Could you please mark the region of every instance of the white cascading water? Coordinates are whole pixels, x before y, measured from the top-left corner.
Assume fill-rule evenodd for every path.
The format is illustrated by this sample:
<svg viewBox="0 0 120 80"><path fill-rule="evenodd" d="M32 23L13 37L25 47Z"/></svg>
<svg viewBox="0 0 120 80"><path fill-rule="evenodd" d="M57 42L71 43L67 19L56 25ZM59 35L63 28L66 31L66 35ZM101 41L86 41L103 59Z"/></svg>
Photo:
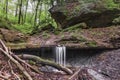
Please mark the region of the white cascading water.
<svg viewBox="0 0 120 80"><path fill-rule="evenodd" d="M56 47L55 50L56 62L57 63L63 66L66 66L66 47L64 46L60 46L60 45Z"/></svg>

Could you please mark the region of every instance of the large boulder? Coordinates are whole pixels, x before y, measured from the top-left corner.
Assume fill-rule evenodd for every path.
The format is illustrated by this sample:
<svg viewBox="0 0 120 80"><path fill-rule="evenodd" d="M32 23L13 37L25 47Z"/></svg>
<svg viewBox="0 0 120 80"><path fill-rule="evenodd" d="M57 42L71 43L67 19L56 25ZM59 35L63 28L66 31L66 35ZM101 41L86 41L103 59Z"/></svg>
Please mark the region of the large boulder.
<svg viewBox="0 0 120 80"><path fill-rule="evenodd" d="M52 18L54 18L57 23L63 28L65 28L79 23L84 22L89 26L92 27L100 27L107 26L111 24L113 20L114 19L119 16L120 12L120 9L118 8L116 3L112 2L111 3L109 2L109 3L105 0L99 0L92 2L88 3L87 1L87 3L83 2L85 3L81 2L76 2L76 1L71 3L70 1L68 4L68 2L62 5L56 5L54 6L49 10L51 14ZM111 0L107 0L109 1L110 1Z"/></svg>

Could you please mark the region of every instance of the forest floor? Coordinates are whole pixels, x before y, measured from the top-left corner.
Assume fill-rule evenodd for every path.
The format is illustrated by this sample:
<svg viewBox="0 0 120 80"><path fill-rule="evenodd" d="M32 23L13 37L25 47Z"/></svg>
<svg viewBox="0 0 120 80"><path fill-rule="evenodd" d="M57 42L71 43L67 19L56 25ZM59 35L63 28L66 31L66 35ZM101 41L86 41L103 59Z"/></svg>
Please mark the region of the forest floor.
<svg viewBox="0 0 120 80"><path fill-rule="evenodd" d="M0 37L3 41L10 40L6 42L9 42L5 44L7 45L7 46L12 48L12 49L29 48L33 48L46 47L60 45L65 45L66 47L81 48L101 48L99 47L104 48L116 48L120 47L120 26L111 26L109 27L97 28L81 29L80 28L67 30L68 31L59 31L57 32L45 30L46 31L38 32L37 34L30 36L26 36L25 34L25 36L18 32L15 33L14 31L10 31L5 29L0 29L0 33L1 33ZM21 40L22 38L23 40L23 41ZM55 34L56 33L58 34Z"/></svg>
<svg viewBox="0 0 120 80"><path fill-rule="evenodd" d="M57 35L51 32L47 31L42 32L36 35L30 37L27 42L30 44L35 44L41 46L48 46L57 45L61 44L59 45L64 45L70 47L86 48L86 47L90 48L91 47L102 47L113 48L120 47L120 38L119 40L120 36L120 26L109 26L111 27L98 28L82 29L78 29L66 31L62 31L58 33L60 34ZM29 45L28 47L31 47L32 45L31 46Z"/></svg>
<svg viewBox="0 0 120 80"><path fill-rule="evenodd" d="M107 52L104 52L95 56L91 58L90 62L91 66L85 67L80 67L82 68L77 69L73 68L69 68L75 72L75 73L80 69L81 70L77 73L75 77L72 78L74 79L69 79L73 75L68 75L64 73L58 72L49 72L49 69L46 73L46 71L39 71L43 73L41 74L39 74L30 69L27 65L22 64L22 65L25 69L30 75L33 79L34 80L80 80L84 79L89 80L119 80L120 76L120 63L119 65L120 59L120 49L116 50L110 51ZM16 79L18 80L18 75L20 79L21 77L21 80L27 80L27 79L19 69L9 58L4 55L0 53L0 78L2 74L5 78L9 78L9 80L16 80ZM31 65L35 68L41 68L40 66L36 66L35 64L33 65ZM27 64L28 63L30 62L26 60ZM2 79L1 77L0 80L2 80Z"/></svg>

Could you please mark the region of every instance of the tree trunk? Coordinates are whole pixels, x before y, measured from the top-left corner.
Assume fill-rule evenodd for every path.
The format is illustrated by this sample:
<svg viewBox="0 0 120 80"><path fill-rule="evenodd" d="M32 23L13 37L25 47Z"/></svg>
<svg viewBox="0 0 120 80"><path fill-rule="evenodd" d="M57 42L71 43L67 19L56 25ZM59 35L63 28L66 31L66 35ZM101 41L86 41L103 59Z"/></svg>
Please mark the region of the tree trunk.
<svg viewBox="0 0 120 80"><path fill-rule="evenodd" d="M8 0L6 0L6 6L5 10L6 14L6 20L8 17L7 18L8 10Z"/></svg>
<svg viewBox="0 0 120 80"><path fill-rule="evenodd" d="M35 12L34 25L35 26L36 26L37 18L38 9L40 4L40 0L38 0L38 2L36 6ZM35 27L35 30L37 30L37 27Z"/></svg>
<svg viewBox="0 0 120 80"><path fill-rule="evenodd" d="M21 23L22 11L22 0L20 0L19 5L19 12L18 23L19 25Z"/></svg>
<svg viewBox="0 0 120 80"><path fill-rule="evenodd" d="M18 12L19 4L18 6L19 2L19 0L18 1L16 5L15 16L16 18L18 14Z"/></svg>
<svg viewBox="0 0 120 80"><path fill-rule="evenodd" d="M24 18L24 24L26 21L26 17L28 6L28 4L29 0L27 0L26 5L25 13Z"/></svg>
<svg viewBox="0 0 120 80"><path fill-rule="evenodd" d="M51 4L50 2L51 6L54 6L54 0L51 0Z"/></svg>
<svg viewBox="0 0 120 80"><path fill-rule="evenodd" d="M41 15L42 9L42 3L40 3L40 7L39 14L39 24L40 22Z"/></svg>

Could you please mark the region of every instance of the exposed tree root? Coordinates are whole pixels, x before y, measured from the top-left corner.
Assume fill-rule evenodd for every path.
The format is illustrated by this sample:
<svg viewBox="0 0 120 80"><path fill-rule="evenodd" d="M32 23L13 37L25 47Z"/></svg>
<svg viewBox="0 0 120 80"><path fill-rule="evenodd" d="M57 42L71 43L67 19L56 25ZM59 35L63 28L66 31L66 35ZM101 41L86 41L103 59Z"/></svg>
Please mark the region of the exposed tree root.
<svg viewBox="0 0 120 80"><path fill-rule="evenodd" d="M18 56L23 59L33 60L39 63L44 65L48 65L53 67L59 70L61 70L65 72L70 75L73 73L71 70L65 67L60 65L48 60L45 60L37 56L25 54L21 55Z"/></svg>
<svg viewBox="0 0 120 80"><path fill-rule="evenodd" d="M5 80L9 80L8 77L4 76L0 74L0 78L4 79Z"/></svg>

